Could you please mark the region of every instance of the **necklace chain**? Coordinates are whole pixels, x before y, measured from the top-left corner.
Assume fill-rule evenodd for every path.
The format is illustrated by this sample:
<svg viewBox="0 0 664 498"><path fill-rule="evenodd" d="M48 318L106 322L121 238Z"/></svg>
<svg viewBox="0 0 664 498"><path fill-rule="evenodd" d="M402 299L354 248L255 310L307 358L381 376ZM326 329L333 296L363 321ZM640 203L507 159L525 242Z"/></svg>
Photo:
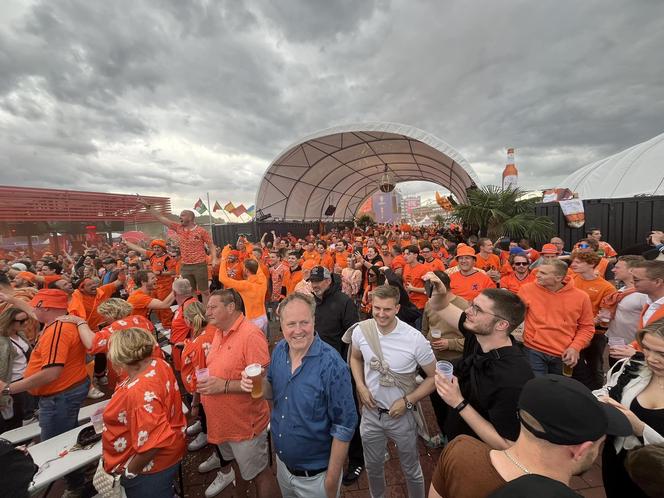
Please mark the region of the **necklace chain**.
<svg viewBox="0 0 664 498"><path fill-rule="evenodd" d="M513 457L508 450L503 450L504 453L512 463L520 469L525 474L530 474L531 472L524 466Z"/></svg>

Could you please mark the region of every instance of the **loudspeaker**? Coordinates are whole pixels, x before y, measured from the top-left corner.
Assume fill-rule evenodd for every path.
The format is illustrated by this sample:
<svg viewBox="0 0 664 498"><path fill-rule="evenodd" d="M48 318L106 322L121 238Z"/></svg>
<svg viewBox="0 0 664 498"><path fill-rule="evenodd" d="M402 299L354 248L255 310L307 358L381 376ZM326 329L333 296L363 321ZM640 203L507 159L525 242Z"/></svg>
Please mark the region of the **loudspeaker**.
<svg viewBox="0 0 664 498"><path fill-rule="evenodd" d="M324 213L325 216L331 216L335 213L336 209L336 206L332 205L328 205L328 206Z"/></svg>

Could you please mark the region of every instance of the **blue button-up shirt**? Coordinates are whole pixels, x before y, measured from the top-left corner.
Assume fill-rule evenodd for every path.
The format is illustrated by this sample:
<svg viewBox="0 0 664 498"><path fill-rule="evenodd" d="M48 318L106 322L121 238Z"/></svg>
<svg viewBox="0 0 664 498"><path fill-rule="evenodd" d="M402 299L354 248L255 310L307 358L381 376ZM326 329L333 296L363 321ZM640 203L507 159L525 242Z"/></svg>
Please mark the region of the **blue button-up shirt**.
<svg viewBox="0 0 664 498"><path fill-rule="evenodd" d="M314 470L328 467L332 438L345 442L351 441L358 419L352 389L349 368L336 350L324 342L316 334L313 342L298 368L292 374L288 343L283 339L274 349L267 377L272 386L273 398L273 408L271 416L271 432L277 454L288 467L299 470Z"/></svg>

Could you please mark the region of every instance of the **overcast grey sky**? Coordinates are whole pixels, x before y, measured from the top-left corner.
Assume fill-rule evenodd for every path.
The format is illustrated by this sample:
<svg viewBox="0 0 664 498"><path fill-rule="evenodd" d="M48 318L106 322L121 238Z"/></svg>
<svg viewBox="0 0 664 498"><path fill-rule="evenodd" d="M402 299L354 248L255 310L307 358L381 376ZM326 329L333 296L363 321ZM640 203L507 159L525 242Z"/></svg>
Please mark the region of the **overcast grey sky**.
<svg viewBox="0 0 664 498"><path fill-rule="evenodd" d="M536 1L348 0L215 1L63 0L36 1L2 0L0 7L0 184L170 195L176 208L186 208L209 189L212 200L253 203L262 173L285 146L317 130L350 122L391 121L415 126L440 137L462 153L485 183L498 183L505 161L505 147L516 146L522 186L530 188L554 185L578 167L664 132L664 1ZM407 193L431 187L407 185Z"/></svg>

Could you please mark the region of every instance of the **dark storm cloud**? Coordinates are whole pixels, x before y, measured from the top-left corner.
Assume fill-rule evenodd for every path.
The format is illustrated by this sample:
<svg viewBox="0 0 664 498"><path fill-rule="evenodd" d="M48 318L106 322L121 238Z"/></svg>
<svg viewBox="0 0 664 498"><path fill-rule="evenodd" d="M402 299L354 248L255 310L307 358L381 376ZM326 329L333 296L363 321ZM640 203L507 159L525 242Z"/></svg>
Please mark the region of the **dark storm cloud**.
<svg viewBox="0 0 664 498"><path fill-rule="evenodd" d="M522 183L527 187L554 185L577 167L663 132L664 99L660 52L664 42L664 3L652 1L512 2L299 0L279 2L130 1L96 2L73 0L24 2L8 0L0 27L0 183L172 195L176 207L187 207L208 189L214 198L251 203L266 166L285 146L318 129L349 122L392 121L413 125L446 140L469 160L485 183L497 183L504 164L506 147L515 145Z"/></svg>

